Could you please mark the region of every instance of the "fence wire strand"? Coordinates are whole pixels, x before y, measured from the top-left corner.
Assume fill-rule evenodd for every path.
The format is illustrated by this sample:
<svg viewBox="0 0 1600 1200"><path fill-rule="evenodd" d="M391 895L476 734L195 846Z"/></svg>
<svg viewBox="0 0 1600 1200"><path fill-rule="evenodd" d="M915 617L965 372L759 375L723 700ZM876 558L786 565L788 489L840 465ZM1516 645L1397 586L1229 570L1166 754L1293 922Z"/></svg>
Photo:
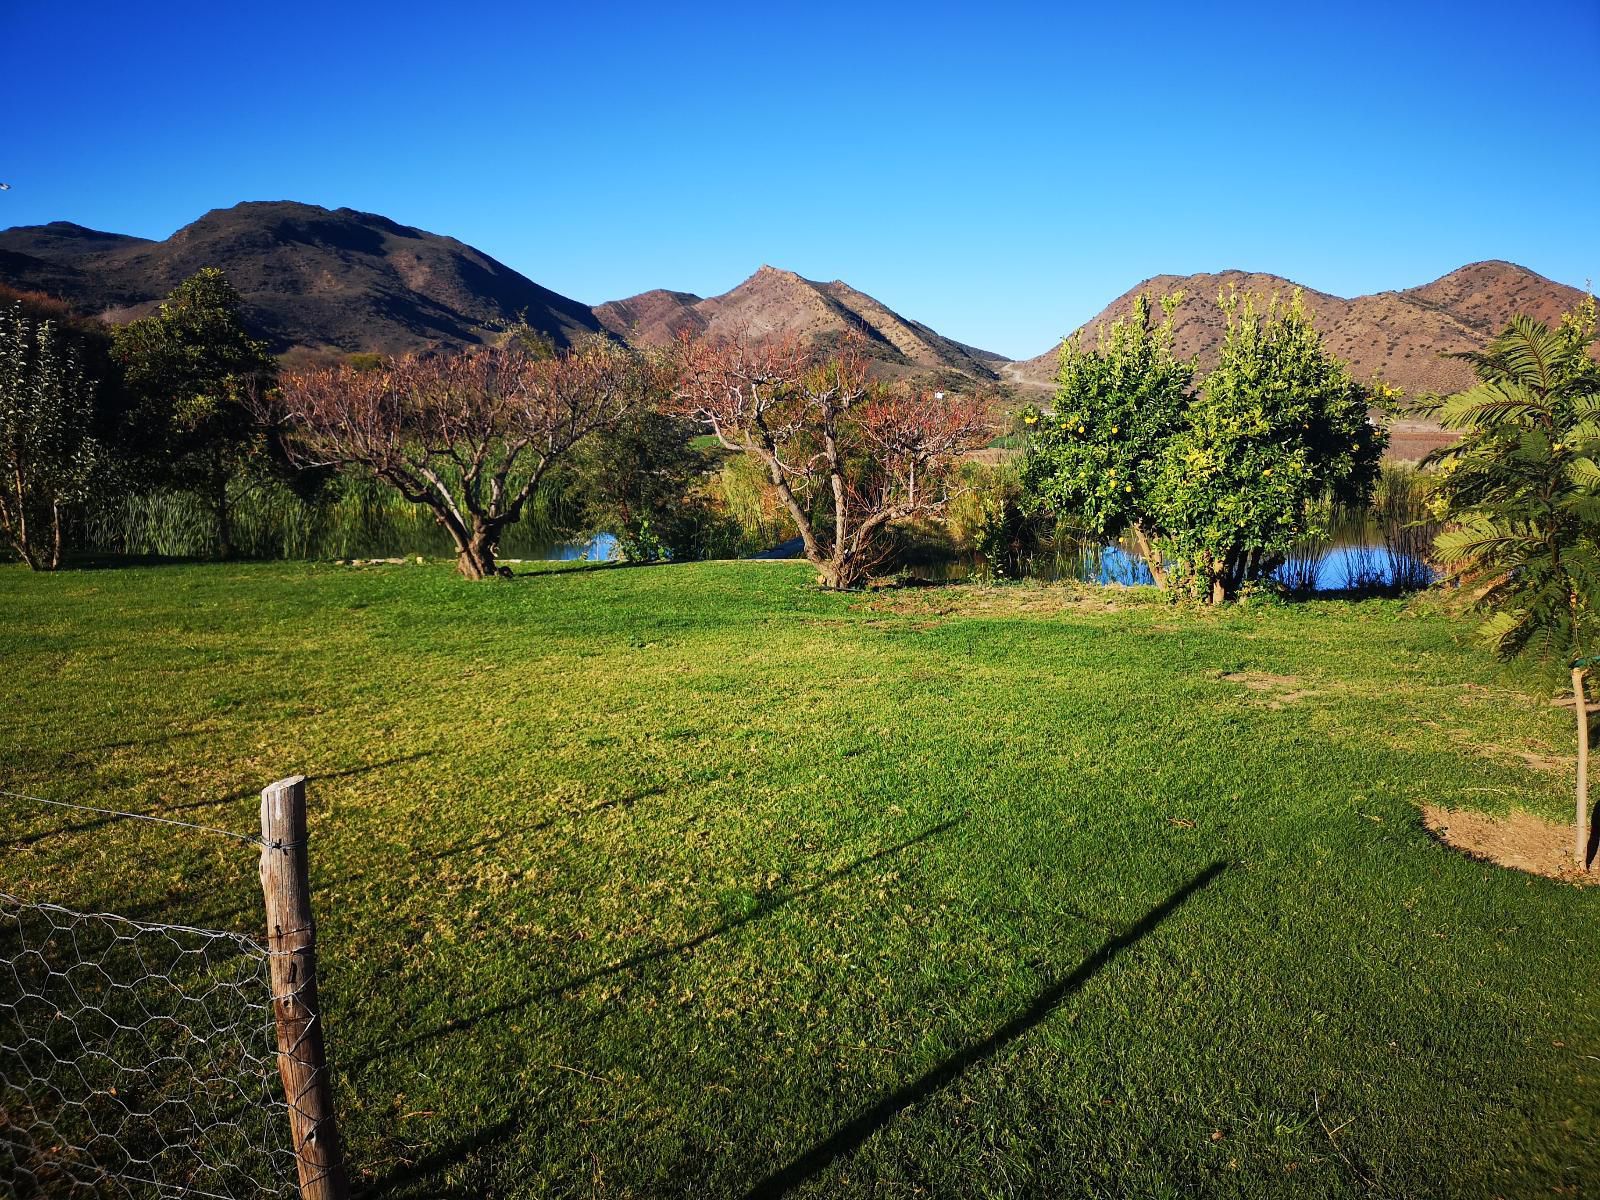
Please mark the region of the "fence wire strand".
<svg viewBox="0 0 1600 1200"><path fill-rule="evenodd" d="M72 802L51 799L0 789L0 796L64 809L114 817L138 820L208 833L233 839L258 847L264 843L259 835L242 834L237 832L145 813L139 813L85 805Z"/></svg>

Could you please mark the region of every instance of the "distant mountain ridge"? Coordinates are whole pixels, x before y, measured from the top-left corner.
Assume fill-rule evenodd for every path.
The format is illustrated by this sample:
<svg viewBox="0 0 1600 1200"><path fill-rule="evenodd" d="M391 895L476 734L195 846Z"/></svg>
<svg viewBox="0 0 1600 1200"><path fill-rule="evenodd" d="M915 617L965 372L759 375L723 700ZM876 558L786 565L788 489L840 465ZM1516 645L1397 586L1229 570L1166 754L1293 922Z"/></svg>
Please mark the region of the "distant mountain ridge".
<svg viewBox="0 0 1600 1200"><path fill-rule="evenodd" d="M487 255L454 239L405 226L375 214L282 201L245 203L212 211L160 242L90 230L65 222L0 231L0 282L54 293L85 311L120 322L149 312L177 284L204 266L220 267L243 298L247 323L276 350L405 352L439 345L458 346L487 341L522 316L561 345L601 328L588 306L544 288Z"/></svg>
<svg viewBox="0 0 1600 1200"><path fill-rule="evenodd" d="M1469 264L1423 286L1346 299L1302 286L1276 275L1235 271L1153 277L1124 293L1078 331L1091 347L1099 331L1125 312L1141 291L1158 296L1181 290L1185 297L1174 313L1175 347L1182 357L1198 356L1203 368L1213 365L1225 331L1225 319L1216 302L1219 292L1231 289L1261 297L1279 296L1286 300L1299 287L1327 348L1348 362L1356 378L1365 381L1376 375L1409 394L1450 393L1471 385L1474 377L1469 365L1445 356L1480 347L1519 312L1552 323L1583 299L1584 293L1509 262L1493 260ZM1004 373L1011 381L1036 387L1053 386L1060 344L1037 357L1009 364Z"/></svg>
<svg viewBox="0 0 1600 1200"><path fill-rule="evenodd" d="M725 294L711 298L660 289L592 308L534 282L472 246L370 213L274 200L213 210L162 241L102 232L65 222L0 230L0 283L53 293L81 310L119 323L146 314L182 280L204 266L220 267L243 298L247 325L276 351L321 354L369 351L396 353L491 342L521 319L563 347L584 334L607 334L638 344L665 345L685 330L693 334L734 330L789 334L824 342L858 330L885 374L951 371L989 382L1006 359L950 340L840 281L819 284L768 266Z"/></svg>
<svg viewBox="0 0 1600 1200"><path fill-rule="evenodd" d="M768 265L717 297L659 289L592 307L546 288L472 246L374 214L273 200L213 210L164 240L155 241L59 222L0 230L0 283L53 293L82 311L122 322L147 313L178 283L205 265L220 267L244 298L246 322L277 351L316 355L371 351L392 353L489 343L520 319L564 346L587 334L603 334L643 345L665 345L680 336L748 331L834 343L851 331L861 334L883 374L1001 380L1035 391L1053 386L1058 347L1020 363L951 339L841 281L819 282ZM1518 311L1551 322L1582 299L1583 293L1507 261L1471 263L1426 285L1347 299L1305 287L1304 297L1328 346L1363 380L1376 374L1411 394L1457 391L1473 379L1467 365L1444 356L1479 346ZM1175 315L1178 351L1211 365L1225 326L1214 300L1222 289L1286 297L1299 285L1278 275L1225 271L1150 278L1116 299L1082 329L1087 338L1124 311L1139 291L1186 293Z"/></svg>

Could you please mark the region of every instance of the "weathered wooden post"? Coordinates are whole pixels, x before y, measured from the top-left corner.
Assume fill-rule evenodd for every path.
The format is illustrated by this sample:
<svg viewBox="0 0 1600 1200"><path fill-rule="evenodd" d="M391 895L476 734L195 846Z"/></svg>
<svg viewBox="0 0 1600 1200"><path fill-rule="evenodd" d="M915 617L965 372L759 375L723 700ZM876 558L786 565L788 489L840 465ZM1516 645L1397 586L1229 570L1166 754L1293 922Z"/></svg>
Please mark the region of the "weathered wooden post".
<svg viewBox="0 0 1600 1200"><path fill-rule="evenodd" d="M1588 762L1590 729L1585 693L1586 666L1574 665L1571 671L1571 677L1577 727L1577 767L1574 853L1576 868L1581 871L1587 868L1588 836Z"/></svg>
<svg viewBox="0 0 1600 1200"><path fill-rule="evenodd" d="M261 792L261 879L265 902L267 937L280 1074L288 1106L302 1200L346 1200L348 1188L326 1060L317 990L314 924L311 911L306 852L307 820L304 776L293 776L270 785Z"/></svg>

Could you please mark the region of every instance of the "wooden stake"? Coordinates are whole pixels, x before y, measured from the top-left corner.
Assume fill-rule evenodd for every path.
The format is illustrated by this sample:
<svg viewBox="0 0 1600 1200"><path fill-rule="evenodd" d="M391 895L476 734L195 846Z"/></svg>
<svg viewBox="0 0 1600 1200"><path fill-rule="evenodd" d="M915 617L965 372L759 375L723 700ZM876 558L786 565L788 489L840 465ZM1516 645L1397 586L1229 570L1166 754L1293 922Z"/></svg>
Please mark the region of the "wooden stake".
<svg viewBox="0 0 1600 1200"><path fill-rule="evenodd" d="M1576 799L1576 814L1574 844L1575 861L1579 870L1587 869L1588 831L1588 789L1587 784L1589 740L1589 721L1584 690L1585 668L1573 667L1571 675L1578 743Z"/></svg>
<svg viewBox="0 0 1600 1200"><path fill-rule="evenodd" d="M296 776L271 784L261 792L261 831L263 842L260 870L263 891L280 1073L288 1105L302 1200L346 1200L348 1189L326 1061L317 990L314 923L311 914L306 851L306 805L304 776Z"/></svg>

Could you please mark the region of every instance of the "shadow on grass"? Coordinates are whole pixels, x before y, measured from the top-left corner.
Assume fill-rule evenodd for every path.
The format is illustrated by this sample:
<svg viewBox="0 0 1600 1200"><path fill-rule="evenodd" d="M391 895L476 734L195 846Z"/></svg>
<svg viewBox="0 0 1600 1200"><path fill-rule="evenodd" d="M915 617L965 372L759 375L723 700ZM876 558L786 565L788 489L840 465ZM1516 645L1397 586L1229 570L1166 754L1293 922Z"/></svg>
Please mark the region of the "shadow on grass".
<svg viewBox="0 0 1600 1200"><path fill-rule="evenodd" d="M642 563L609 560L589 562L580 561L573 565L574 560L558 560L549 566L525 570L513 570L510 578L511 582L557 576L608 571L634 569L668 564Z"/></svg>
<svg viewBox="0 0 1600 1200"><path fill-rule="evenodd" d="M417 751L412 753L375 762L333 771L307 773L307 783L312 784L325 780L358 776L389 767L433 757L433 751Z"/></svg>
<svg viewBox="0 0 1600 1200"><path fill-rule="evenodd" d="M411 855L379 870L343 873L340 877L345 884L359 883L379 875L391 876L403 867L443 861L459 855L478 851L504 842L513 837L520 839L567 822L571 822L611 810L624 810L649 797L665 794L665 786L656 785L607 799L580 809L564 810L534 823L521 825L507 831L460 840L438 849Z"/></svg>
<svg viewBox="0 0 1600 1200"><path fill-rule="evenodd" d="M1022 1011L988 1037L964 1049L924 1075L880 1100L834 1133L755 1185L746 1194L746 1200L764 1200L781 1196L816 1175L836 1159L851 1152L893 1121L898 1114L941 1090L970 1069L1034 1028L1117 956L1157 928L1194 894L1213 882L1226 866L1218 861L1205 868L1126 931L1110 936L1070 974L1042 992Z"/></svg>
<svg viewBox="0 0 1600 1200"><path fill-rule="evenodd" d="M68 556L60 570L62 574L78 571L101 571L127 569L206 565L235 565L256 560L237 558L225 560L202 556L85 554Z"/></svg>
<svg viewBox="0 0 1600 1200"><path fill-rule="evenodd" d="M616 809L628 809L641 800L666 793L665 786L656 785L607 799L580 809L564 810L536 822L516 827L515 834L522 836L543 831L565 822ZM445 859L461 853L479 849L504 841L511 834L500 833L455 844L436 851L411 856L407 861L414 864Z"/></svg>
<svg viewBox="0 0 1600 1200"><path fill-rule="evenodd" d="M359 1069L388 1055L405 1052L437 1039L464 1032L484 1022L525 1010L539 1002L582 987L598 980L637 969L672 957L690 954L713 939L758 920L877 861L899 853L947 831L966 820L965 814L936 824L910 838L860 858L800 888L773 893L759 899L750 912L737 916L690 938L629 957L534 992L519 999L494 1006L355 1058L349 1069Z"/></svg>
<svg viewBox="0 0 1600 1200"><path fill-rule="evenodd" d="M373 1180L354 1182L350 1191L359 1200L371 1200L405 1193L443 1200L471 1200L482 1195L481 1189L466 1184L449 1191L429 1181L446 1170L489 1148L510 1141L519 1127L513 1119L507 1119L491 1126L455 1140L435 1151L414 1160L398 1162Z"/></svg>

